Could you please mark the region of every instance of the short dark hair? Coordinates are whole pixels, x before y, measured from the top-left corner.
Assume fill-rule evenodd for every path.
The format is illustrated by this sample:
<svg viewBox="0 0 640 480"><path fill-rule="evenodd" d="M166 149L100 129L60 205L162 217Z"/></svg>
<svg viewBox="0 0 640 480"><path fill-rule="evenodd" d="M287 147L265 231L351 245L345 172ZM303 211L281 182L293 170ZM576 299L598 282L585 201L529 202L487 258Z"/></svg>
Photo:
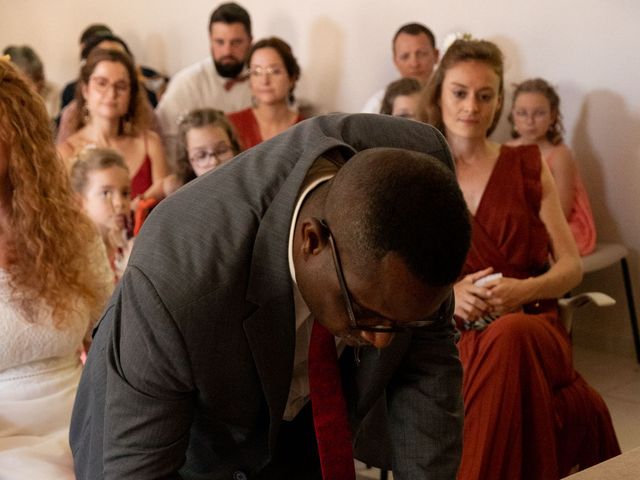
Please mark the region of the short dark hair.
<svg viewBox="0 0 640 480"><path fill-rule="evenodd" d="M356 268L366 268L373 261L378 261L389 252L394 252L401 256L413 274L430 286L444 286L452 284L459 276L470 246L471 234L470 217L455 175L442 161L420 152L391 148L375 148L362 151L355 155L339 170L330 187L325 204L325 215L334 228L340 225L341 236L350 239L350 250L358 252L357 259L350 257Z"/></svg>
<svg viewBox="0 0 640 480"><path fill-rule="evenodd" d="M227 2L219 5L211 14L209 22L209 32L211 30L213 23L218 22L229 24L236 23L241 23L244 27L250 38L252 35L251 20L247 11L240 5L234 2Z"/></svg>
<svg viewBox="0 0 640 480"><path fill-rule="evenodd" d="M289 93L289 99L292 103L295 99L293 93L296 83L300 76L301 70L289 44L278 37L273 36L260 40L253 44L247 54L246 60L247 66L249 66L252 56L256 50L264 48L273 48L281 58L289 76L293 81L294 83Z"/></svg>
<svg viewBox="0 0 640 480"><path fill-rule="evenodd" d="M79 42L82 46L91 38L98 35L109 34L113 33L111 29L107 25L103 24L91 24L85 28L81 34Z"/></svg>
<svg viewBox="0 0 640 480"><path fill-rule="evenodd" d="M424 34L429 38L431 45L435 50L436 46L436 41L435 36L431 30L427 27L422 24L416 23L409 23L400 27L393 37L392 44L392 48L395 52L395 43L398 36L402 33L415 36L417 35Z"/></svg>
<svg viewBox="0 0 640 480"><path fill-rule="evenodd" d="M417 79L410 77L405 77L392 82L387 86L383 100L382 100L380 112L382 114L392 115L393 109L393 103L398 96L406 96L415 94L420 92L422 88L421 84Z"/></svg>
<svg viewBox="0 0 640 480"><path fill-rule="evenodd" d="M106 34L97 35L92 37L88 39L85 45L82 50L81 55L82 59L86 59L89 55L98 45L104 41L108 41L120 44L129 56L133 59L133 56L127 44L122 38L110 33L104 33Z"/></svg>

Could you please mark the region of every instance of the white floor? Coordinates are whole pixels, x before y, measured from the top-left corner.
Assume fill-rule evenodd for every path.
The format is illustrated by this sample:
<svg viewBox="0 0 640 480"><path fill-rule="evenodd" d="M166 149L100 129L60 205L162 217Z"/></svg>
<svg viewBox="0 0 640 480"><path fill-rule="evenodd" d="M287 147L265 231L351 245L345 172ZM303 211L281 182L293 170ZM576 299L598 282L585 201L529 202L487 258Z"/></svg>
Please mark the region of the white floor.
<svg viewBox="0 0 640 480"><path fill-rule="evenodd" d="M630 323L624 299L619 299L619 303L614 307L599 309L593 308L578 312L574 318L573 342L575 367L592 386L601 393L610 410L617 435L623 452L640 446L640 365L636 361L631 333ZM374 469L366 470L363 465L358 467L358 479L380 478L379 472Z"/></svg>

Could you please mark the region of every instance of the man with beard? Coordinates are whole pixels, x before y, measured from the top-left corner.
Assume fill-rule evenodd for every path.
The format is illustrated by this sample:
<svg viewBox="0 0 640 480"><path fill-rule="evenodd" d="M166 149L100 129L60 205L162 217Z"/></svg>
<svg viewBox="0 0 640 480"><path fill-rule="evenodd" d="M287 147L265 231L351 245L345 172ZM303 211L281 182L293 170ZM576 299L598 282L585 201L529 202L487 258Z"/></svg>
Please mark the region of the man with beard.
<svg viewBox="0 0 640 480"><path fill-rule="evenodd" d="M183 69L174 75L156 110L157 115L167 144L167 150L170 155L174 152L173 143L176 139L178 118L192 110L209 107L229 112L243 109L251 105L251 96L244 66L245 57L252 41L250 16L246 10L235 2L220 4L211 14L209 28L211 56Z"/></svg>

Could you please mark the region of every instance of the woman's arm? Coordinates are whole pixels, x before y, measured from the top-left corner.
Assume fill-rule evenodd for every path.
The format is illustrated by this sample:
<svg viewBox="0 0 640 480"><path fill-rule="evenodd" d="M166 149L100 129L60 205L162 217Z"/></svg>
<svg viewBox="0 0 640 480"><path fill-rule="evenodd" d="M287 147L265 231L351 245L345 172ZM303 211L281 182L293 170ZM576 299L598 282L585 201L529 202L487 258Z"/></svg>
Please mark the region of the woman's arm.
<svg viewBox="0 0 640 480"><path fill-rule="evenodd" d="M165 197L163 186L163 179L169 174L169 170L165 153L160 137L154 131L146 131L145 134L147 137L147 152L151 160L152 176L153 183L143 194L143 198L154 198L160 200Z"/></svg>
<svg viewBox="0 0 640 480"><path fill-rule="evenodd" d="M545 273L541 275L522 280L511 278L501 278L487 283L486 287L491 290L491 296L487 301L493 308L494 313L500 314L515 310L527 303L540 299L560 297L579 283L582 278L582 266L575 242L563 213L554 180L545 162L541 162L542 166L541 173L542 195L540 211L540 218L545 226L550 238L552 255L554 261L550 269Z"/></svg>
<svg viewBox="0 0 640 480"><path fill-rule="evenodd" d="M568 219L573 207L575 192L576 166L575 161L571 152L565 145L559 145L553 148L553 160L549 166L557 188L559 199L564 216Z"/></svg>

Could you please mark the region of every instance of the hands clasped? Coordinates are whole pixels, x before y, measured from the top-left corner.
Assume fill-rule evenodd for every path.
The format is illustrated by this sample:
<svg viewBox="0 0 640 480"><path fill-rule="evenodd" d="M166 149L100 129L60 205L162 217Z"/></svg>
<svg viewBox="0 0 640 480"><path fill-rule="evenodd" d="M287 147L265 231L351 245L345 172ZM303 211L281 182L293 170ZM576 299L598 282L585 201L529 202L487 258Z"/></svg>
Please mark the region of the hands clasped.
<svg viewBox="0 0 640 480"><path fill-rule="evenodd" d="M472 323L488 317L496 317L520 309L527 300L525 285L523 280L507 277L494 273L493 268L489 268L467 275L454 285L455 299L455 315L459 317L466 322Z"/></svg>

